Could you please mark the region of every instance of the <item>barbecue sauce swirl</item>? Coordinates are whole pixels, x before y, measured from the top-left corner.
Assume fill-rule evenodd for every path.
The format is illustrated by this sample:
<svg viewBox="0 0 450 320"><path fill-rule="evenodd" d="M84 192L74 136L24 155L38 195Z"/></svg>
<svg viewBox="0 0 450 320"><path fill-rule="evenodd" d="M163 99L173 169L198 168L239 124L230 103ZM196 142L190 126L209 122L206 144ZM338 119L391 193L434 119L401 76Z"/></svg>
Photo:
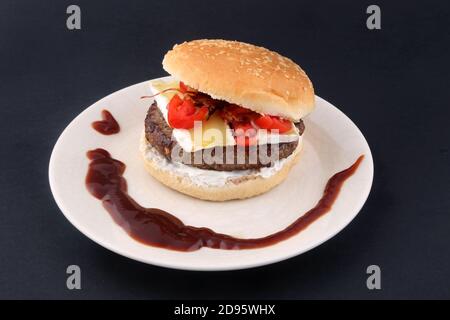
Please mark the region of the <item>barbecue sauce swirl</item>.
<svg viewBox="0 0 450 320"><path fill-rule="evenodd" d="M102 120L96 121L92 123L92 127L98 132L105 135L110 135L118 133L120 131L120 127L117 121L116 120L108 110L102 110Z"/></svg>
<svg viewBox="0 0 450 320"><path fill-rule="evenodd" d="M180 251L193 251L205 247L228 250L261 248L275 244L296 235L330 210L338 195L343 184L357 169L365 156L360 156L352 166L332 176L327 183L322 197L315 206L283 230L262 238L246 239L236 238L225 234L217 233L210 229L185 225L181 220L169 213L156 208L145 208L138 204L127 192L127 183L123 175L126 168L125 164L111 157L105 149L96 149L87 152L87 157L91 160L86 178L86 185L88 190L93 196L102 201L103 206L109 213L117 224L121 226L131 237L142 243L153 246Z"/></svg>

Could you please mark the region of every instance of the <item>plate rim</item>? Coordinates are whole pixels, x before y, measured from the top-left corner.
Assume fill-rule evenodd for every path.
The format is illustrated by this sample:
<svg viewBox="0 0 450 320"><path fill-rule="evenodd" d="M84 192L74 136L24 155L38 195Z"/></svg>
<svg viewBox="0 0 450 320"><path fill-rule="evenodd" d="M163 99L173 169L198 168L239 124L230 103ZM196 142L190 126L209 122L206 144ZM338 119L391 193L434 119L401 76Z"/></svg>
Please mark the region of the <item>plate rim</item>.
<svg viewBox="0 0 450 320"><path fill-rule="evenodd" d="M94 105L99 102L134 87L140 86L153 80L163 79L168 77L160 77L131 85L113 92L101 98L88 106L74 118L70 122L59 135L52 149L49 161L48 170L48 175L51 193L59 209L68 221L80 232L85 236L99 245L117 254L136 261L154 266L179 270L194 271L226 271L247 269L260 267L287 260L300 255L313 249L321 245L329 240L345 229L357 216L367 201L373 186L374 173L375 171L372 152L365 136L359 128L345 113L328 101L316 95L315 96L316 101L321 100L341 114L353 127L360 134L365 145L368 151L365 155L365 160L369 160L370 166L370 177L369 186L363 195L361 193L361 199L363 199L349 219L338 228L320 240L298 250L293 250L285 255L273 258L269 258L263 261L254 263L244 263L226 266L197 266L182 263L176 264L157 261L149 261L138 255L127 254L126 250L121 250L98 238L74 219L63 204L63 201L55 188L55 178L53 170L55 159L56 150L60 145L63 138L80 117ZM164 249L155 247L155 249L166 250ZM184 255L184 252L179 253Z"/></svg>

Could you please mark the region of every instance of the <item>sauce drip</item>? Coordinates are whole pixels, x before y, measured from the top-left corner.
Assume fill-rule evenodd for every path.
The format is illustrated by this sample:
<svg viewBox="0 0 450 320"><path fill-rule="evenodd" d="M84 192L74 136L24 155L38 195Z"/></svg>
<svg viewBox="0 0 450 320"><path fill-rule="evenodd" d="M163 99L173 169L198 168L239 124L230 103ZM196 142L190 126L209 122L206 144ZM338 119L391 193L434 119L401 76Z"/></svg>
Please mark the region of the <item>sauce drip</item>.
<svg viewBox="0 0 450 320"><path fill-rule="evenodd" d="M118 133L120 131L120 127L118 123L112 115L108 110L102 110L102 120L96 121L92 123L92 127L98 132L105 135L110 135Z"/></svg>
<svg viewBox="0 0 450 320"><path fill-rule="evenodd" d="M95 197L101 200L104 207L110 214L116 223L122 227L131 237L140 242L148 245L181 251L193 251L205 247L220 249L249 249L266 247L287 239L299 233L330 210L339 193L344 181L356 171L363 159L362 154L353 165L331 177L326 186L322 197L315 206L285 229L265 237L252 239L242 239L223 234L217 233L209 228L189 226L168 212L155 208L145 208L139 205L127 192L127 184L123 174L125 170L125 164L111 157L105 149L96 149L87 152L87 157L91 160L86 178L86 185L89 192Z"/></svg>

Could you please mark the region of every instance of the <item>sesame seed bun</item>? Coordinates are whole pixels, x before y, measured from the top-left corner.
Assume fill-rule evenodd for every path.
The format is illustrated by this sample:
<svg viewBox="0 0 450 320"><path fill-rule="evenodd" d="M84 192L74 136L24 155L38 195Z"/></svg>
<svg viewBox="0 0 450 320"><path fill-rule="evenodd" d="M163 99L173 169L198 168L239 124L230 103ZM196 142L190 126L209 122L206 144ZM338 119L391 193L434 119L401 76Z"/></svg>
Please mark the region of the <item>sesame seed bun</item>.
<svg viewBox="0 0 450 320"><path fill-rule="evenodd" d="M210 95L214 98L237 104L262 114L274 115L297 121L314 109L314 91L311 81L303 70L291 60L267 49L249 44L235 41L217 40L195 40L176 45L165 56L163 62L163 68L173 76L193 88Z"/></svg>

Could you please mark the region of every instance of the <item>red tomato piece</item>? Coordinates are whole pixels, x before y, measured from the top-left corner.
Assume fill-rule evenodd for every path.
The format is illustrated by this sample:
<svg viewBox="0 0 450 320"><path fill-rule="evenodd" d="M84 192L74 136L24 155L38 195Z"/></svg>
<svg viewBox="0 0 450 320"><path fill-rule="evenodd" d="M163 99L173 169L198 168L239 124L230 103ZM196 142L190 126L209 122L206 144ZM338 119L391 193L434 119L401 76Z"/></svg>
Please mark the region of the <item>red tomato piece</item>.
<svg viewBox="0 0 450 320"><path fill-rule="evenodd" d="M196 108L192 100L190 99L186 99L182 100L178 95L174 95L169 103L168 108L168 120L169 124L172 128L185 129L190 129L194 127L194 121L202 121L207 118L208 112L208 108L206 107Z"/></svg>
<svg viewBox="0 0 450 320"><path fill-rule="evenodd" d="M292 127L291 121L279 118L279 117L267 115L263 115L265 116L261 116L254 119L254 123L259 127L263 129L266 129L270 131L273 130L278 130L280 134L281 133L288 132Z"/></svg>
<svg viewBox="0 0 450 320"><path fill-rule="evenodd" d="M191 115L195 113L196 111L196 109L192 100L188 99L184 99L180 107L180 110L187 115Z"/></svg>
<svg viewBox="0 0 450 320"><path fill-rule="evenodd" d="M179 85L181 93L185 93L189 90L188 86L184 84L184 83L180 81Z"/></svg>
<svg viewBox="0 0 450 320"><path fill-rule="evenodd" d="M183 101L176 93L171 99L167 107L169 110L177 108L178 106L182 104Z"/></svg>

